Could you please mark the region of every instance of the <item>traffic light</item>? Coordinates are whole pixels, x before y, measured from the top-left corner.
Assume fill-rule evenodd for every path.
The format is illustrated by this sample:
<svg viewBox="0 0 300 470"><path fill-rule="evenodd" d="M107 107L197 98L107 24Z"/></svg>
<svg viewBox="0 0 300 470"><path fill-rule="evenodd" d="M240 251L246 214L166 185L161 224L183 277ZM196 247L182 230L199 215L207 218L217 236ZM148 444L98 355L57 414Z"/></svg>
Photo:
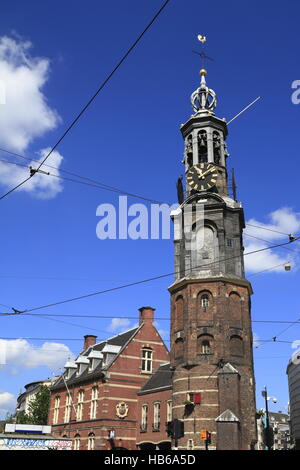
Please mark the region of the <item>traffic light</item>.
<svg viewBox="0 0 300 470"><path fill-rule="evenodd" d="M206 440L207 444L211 444L211 433L207 431L206 434Z"/></svg>
<svg viewBox="0 0 300 470"><path fill-rule="evenodd" d="M173 429L174 427L173 425L173 421L170 421L166 423L166 432L169 437L173 437L173 431L174 433Z"/></svg>
<svg viewBox="0 0 300 470"><path fill-rule="evenodd" d="M173 422L173 438L175 439L179 439L184 436L184 422L180 420L176 419L174 419Z"/></svg>

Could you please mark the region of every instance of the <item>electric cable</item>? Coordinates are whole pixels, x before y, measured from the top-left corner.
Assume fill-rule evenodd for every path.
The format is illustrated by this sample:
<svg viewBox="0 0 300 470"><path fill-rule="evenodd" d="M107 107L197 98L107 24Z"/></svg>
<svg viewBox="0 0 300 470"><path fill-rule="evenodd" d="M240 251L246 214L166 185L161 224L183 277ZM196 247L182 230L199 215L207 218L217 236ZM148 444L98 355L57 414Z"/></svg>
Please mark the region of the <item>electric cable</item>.
<svg viewBox="0 0 300 470"><path fill-rule="evenodd" d="M71 302L110 292L141 284L168 277L172 275L177 274L176 270L175 272L170 273L161 275L123 285L84 295L72 298L38 307L31 308L26 310L26 312L30 312L46 308ZM253 252L244 253L244 257L245 256L267 250L277 248L293 242L285 242L285 243L273 245L274 246L267 247L252 251ZM203 265L201 265L191 269L192 270L198 269L202 267L206 267L225 261L243 256L241 253L240 254L227 258Z"/></svg>
<svg viewBox="0 0 300 470"><path fill-rule="evenodd" d="M7 196L27 182L41 167L46 161L57 147L70 131L78 121L87 109L92 103L122 64L139 42L161 13L170 1L171 0L166 0L164 3L151 20L146 27L133 43L122 57L114 68L101 84L97 90L92 96L87 103L81 110L51 149L39 164L35 173L31 173L30 176L16 186L0 197L0 201Z"/></svg>
<svg viewBox="0 0 300 470"><path fill-rule="evenodd" d="M38 310L52 307L58 305L64 304L88 298L106 293L111 292L138 285L165 278L178 273L177 271L169 273L130 283L91 293L60 301L36 307L31 308L24 311L19 311L16 313L12 313L9 315L21 314L26 312L27 313ZM232 257L226 258L202 265L197 266L191 269L190 271L203 267L207 267L218 263L237 258L241 257L276 248L292 243L299 239L297 238L292 241L286 242L263 248L242 254L241 253Z"/></svg>
<svg viewBox="0 0 300 470"><path fill-rule="evenodd" d="M272 244L273 242L269 240L263 239L259 237L254 236L245 232L244 231L243 235L256 239L260 241L262 241L269 244ZM298 250L294 250L290 248L286 247L282 247L283 249L296 253L300 253L300 251Z"/></svg>
<svg viewBox="0 0 300 470"><path fill-rule="evenodd" d="M159 201L154 199L148 198L144 196L133 193L111 186L105 184L96 180L86 177L81 176L59 168L57 167L50 167L67 174L73 175L77 177L82 179L84 181L77 180L73 178L66 177L48 172L39 173L46 177L48 176L62 180L91 187L98 189L117 193L122 194L147 201L152 203L161 204L165 204L165 202ZM21 164L17 162L11 162L8 160L0 159L0 161L5 163L27 168L34 172L38 172L38 170L34 170L29 166ZM22 156L27 160L33 160ZM37 159L33 161L38 161Z"/></svg>

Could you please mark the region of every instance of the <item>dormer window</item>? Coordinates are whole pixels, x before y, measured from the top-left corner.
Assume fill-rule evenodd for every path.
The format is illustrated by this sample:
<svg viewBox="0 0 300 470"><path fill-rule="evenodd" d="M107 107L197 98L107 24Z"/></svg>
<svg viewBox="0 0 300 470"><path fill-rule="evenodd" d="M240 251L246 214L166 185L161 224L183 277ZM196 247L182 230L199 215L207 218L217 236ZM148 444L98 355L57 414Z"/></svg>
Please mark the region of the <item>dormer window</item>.
<svg viewBox="0 0 300 470"><path fill-rule="evenodd" d="M79 356L75 362L76 363L78 368L77 371L76 375L78 376L82 374L87 367L89 366L90 362L87 356Z"/></svg>
<svg viewBox="0 0 300 470"><path fill-rule="evenodd" d="M100 363L103 359L103 355L102 352L98 351L92 350L88 356L90 362L88 371L90 372L96 368Z"/></svg>

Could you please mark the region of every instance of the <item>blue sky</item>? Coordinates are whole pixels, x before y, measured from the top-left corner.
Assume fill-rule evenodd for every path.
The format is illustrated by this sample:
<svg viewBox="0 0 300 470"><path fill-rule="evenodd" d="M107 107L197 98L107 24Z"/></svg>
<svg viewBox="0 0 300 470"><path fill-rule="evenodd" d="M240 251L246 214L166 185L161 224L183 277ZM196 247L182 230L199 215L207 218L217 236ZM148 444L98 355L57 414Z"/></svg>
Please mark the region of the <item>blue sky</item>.
<svg viewBox="0 0 300 470"><path fill-rule="evenodd" d="M293 0L285 4L278 1L216 1L213 8L198 1L172 1L81 119L59 146L51 161L54 165L149 198L176 203L175 181L182 173L183 144L179 128L191 115L190 95L199 85L199 60L192 51L199 47L196 37L199 32L208 37L206 52L215 60L208 64L207 84L216 91L218 99L217 115L229 119L259 95L263 97L250 110L229 125L228 148L230 155L228 165L235 168L239 198L242 202L247 220L285 233L300 232L298 180L300 106L292 103L292 82L300 78L298 62L299 38L298 31L299 3ZM38 159L45 150L53 145L161 5L157 0L142 2L131 0L111 3L88 0L84 2L23 2L14 0L1 7L0 54L0 81L7 77L14 86L7 89L6 104L0 104L0 147ZM0 303L20 309L30 308L173 271L173 244L171 240L99 240L96 236L96 208L103 203L118 204L118 194L54 179L43 179L39 188L30 185L0 201L2 227L1 234ZM253 286L252 320L280 320L295 321L299 316L299 273L297 269L297 254L281 249L267 253L267 257L249 257L248 274ZM51 376L62 364L68 348L76 355L81 349L82 342L63 340L64 347L47 345L42 341L15 343L7 365L0 368L0 410L10 409L15 397L26 383ZM172 278L160 280L49 309L44 313L124 316L136 316L138 308L149 304L156 308L157 316L167 318L169 314L169 295L167 290ZM84 326L77 327L41 318L15 316L1 319L1 337L79 338L90 332L104 338L121 330L107 319L59 319ZM288 401L286 366L293 350L288 343L261 344L254 350L258 409L263 406L260 390L268 384L269 394L278 398L278 405L271 405L271 409L283 411ZM0 171L1 195L22 178L21 168L2 164ZM289 325L253 323L253 331L260 340L269 339ZM287 241L287 237L271 232L248 228L248 233L275 243ZM287 260L293 261L293 270L287 273L282 268L255 275L259 271L281 264ZM279 338L289 341L300 339L299 326L294 326ZM246 251L266 244L245 237ZM157 324L167 340L168 322L161 319ZM128 328L136 322L124 320L120 328ZM0 158L25 163L0 152ZM129 197L129 204L143 202ZM300 250L298 241L291 248Z"/></svg>

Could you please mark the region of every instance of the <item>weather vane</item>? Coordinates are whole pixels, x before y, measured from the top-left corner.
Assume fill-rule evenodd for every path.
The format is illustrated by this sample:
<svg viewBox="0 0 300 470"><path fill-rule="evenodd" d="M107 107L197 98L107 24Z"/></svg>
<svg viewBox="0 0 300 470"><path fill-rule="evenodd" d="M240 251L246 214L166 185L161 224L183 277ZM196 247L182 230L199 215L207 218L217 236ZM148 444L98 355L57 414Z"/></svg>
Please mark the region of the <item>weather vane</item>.
<svg viewBox="0 0 300 470"><path fill-rule="evenodd" d="M197 37L197 38L202 45L202 48L200 52L196 51L193 50L192 52L200 56L202 60L202 66L204 69L205 61L206 59L211 60L213 61L214 59L206 55L204 51L204 45L207 40L206 36L199 34Z"/></svg>

